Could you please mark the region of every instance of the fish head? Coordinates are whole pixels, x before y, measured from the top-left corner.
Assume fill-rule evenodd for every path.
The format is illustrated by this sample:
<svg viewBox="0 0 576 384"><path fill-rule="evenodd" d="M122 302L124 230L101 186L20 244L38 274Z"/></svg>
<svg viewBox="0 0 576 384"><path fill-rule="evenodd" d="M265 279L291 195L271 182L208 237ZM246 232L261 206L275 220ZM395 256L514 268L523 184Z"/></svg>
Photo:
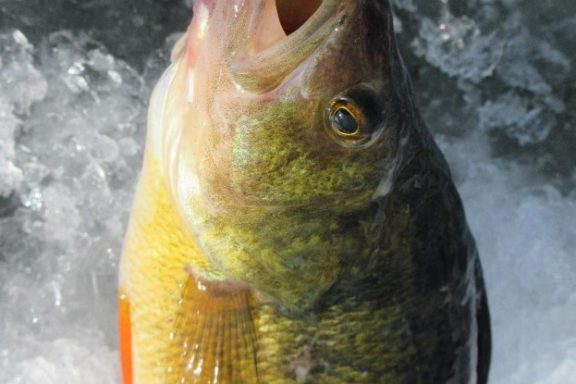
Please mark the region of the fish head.
<svg viewBox="0 0 576 384"><path fill-rule="evenodd" d="M186 78L184 82L186 103L182 109L185 114L179 145L183 166L192 168L201 189L219 207L242 205L315 206L334 206L351 207L369 200L385 174L389 171L395 154L397 135L390 61L391 41L390 12L385 1L327 0L305 10L313 13L294 31L295 25L289 25L287 35L280 16L312 2L296 1L253 0L215 1L201 0L196 2L195 18L190 28L187 51L183 58Z"/></svg>
<svg viewBox="0 0 576 384"><path fill-rule="evenodd" d="M187 32L186 43L176 60L170 77L163 115L165 131L162 143L169 184L186 222L200 240L214 264L235 278L255 285L280 301L301 304L305 294L308 305L333 284L343 268L343 259L361 251L361 239L348 242L345 250L335 249L344 245L332 240L346 231L338 219L364 210L386 187L394 169L399 147L402 109L396 81L398 56L394 45L391 11L387 1L363 0L288 1L276 0L196 0L193 22ZM310 230L321 240L305 249L318 257L292 256L292 243L277 241L278 246L266 245L266 252L235 237L235 248L245 250L243 257L232 257L230 249L223 246L227 239L211 240L206 235L208 223L217 221L224 226L269 228L294 227L308 228L283 234L294 242L311 236ZM283 279L281 270L300 278L298 294L279 283L275 289L270 284ZM317 226L311 224L310 212L317 212ZM234 229L223 235L234 239ZM306 285L302 280L307 273L310 281ZM266 230L250 236L266 236ZM296 218L306 216L306 225Z"/></svg>

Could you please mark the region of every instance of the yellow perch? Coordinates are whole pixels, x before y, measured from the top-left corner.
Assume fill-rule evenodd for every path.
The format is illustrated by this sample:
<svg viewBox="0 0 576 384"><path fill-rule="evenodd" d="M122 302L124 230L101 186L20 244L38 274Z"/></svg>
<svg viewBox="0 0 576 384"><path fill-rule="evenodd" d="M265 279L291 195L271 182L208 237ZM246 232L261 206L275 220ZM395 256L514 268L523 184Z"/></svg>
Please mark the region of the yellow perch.
<svg viewBox="0 0 576 384"><path fill-rule="evenodd" d="M394 40L390 5L387 0L195 0L193 20L184 38L174 47L173 62L156 87L151 100L144 162L129 224L119 276L119 323L123 384L355 384L486 384L490 357L489 315L478 255L446 163L416 111L408 79Z"/></svg>

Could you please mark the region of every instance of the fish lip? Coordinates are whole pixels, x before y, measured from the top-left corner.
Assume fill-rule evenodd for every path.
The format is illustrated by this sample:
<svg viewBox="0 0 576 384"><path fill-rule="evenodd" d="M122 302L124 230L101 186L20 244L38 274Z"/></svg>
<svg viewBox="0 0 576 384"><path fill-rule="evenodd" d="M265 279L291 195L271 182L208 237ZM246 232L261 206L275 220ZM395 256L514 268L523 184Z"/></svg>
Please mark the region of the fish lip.
<svg viewBox="0 0 576 384"><path fill-rule="evenodd" d="M281 38L269 46L260 51L254 52L248 55L239 55L231 60L229 69L233 79L238 86L252 92L263 93L273 90L277 87L297 69L299 65L306 61L313 53L317 49L328 40L330 35L337 29L343 17L338 17L350 2L343 0L324 0L310 17L295 31ZM278 14L264 16L278 18ZM282 28L279 19L277 27Z"/></svg>

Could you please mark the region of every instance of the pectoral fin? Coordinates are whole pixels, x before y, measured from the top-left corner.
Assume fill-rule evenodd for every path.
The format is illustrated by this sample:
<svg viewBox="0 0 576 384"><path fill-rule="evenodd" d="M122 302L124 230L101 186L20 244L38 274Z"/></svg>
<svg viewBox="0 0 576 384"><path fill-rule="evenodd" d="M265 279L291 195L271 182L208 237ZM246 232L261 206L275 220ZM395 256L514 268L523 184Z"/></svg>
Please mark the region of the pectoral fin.
<svg viewBox="0 0 576 384"><path fill-rule="evenodd" d="M182 348L180 356L175 357L179 362L176 366L169 382L180 383L188 383L255 384L259 383L256 361L256 337L252 315L252 292L244 285L235 283L206 281L190 272L190 277L183 288L181 309L176 316L173 337Z"/></svg>

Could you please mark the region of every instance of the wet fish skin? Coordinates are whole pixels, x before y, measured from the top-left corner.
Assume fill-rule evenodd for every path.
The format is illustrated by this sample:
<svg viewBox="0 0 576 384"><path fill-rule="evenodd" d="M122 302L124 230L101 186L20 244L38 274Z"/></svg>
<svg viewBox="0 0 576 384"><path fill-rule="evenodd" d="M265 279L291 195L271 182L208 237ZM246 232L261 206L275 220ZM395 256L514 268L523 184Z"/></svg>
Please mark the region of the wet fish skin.
<svg viewBox="0 0 576 384"><path fill-rule="evenodd" d="M258 34L271 2L251 0L233 2L198 0L186 43L158 86L152 99L145 161L128 232L120 276L124 337L125 383L209 383L487 383L490 354L490 326L486 295L477 251L447 165L416 110L409 81L394 40L389 2L370 0L326 0L310 21L285 40L267 41ZM365 142L346 141L330 130L330 107L335 99L356 102L371 125L365 128L373 135Z"/></svg>

